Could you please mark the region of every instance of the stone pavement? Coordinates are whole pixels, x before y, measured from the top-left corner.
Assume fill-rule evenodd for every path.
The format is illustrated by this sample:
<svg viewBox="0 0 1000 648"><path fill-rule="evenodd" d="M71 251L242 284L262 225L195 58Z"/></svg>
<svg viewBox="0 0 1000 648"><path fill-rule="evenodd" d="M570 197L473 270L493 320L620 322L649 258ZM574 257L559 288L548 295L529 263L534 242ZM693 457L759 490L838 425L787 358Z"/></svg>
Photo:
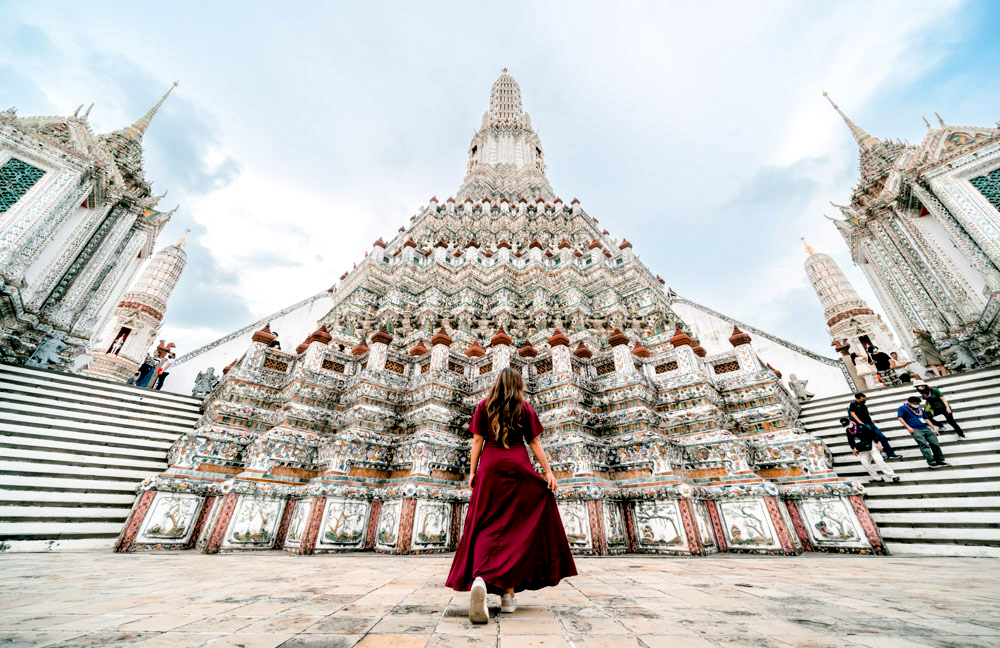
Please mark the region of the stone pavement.
<svg viewBox="0 0 1000 648"><path fill-rule="evenodd" d="M520 610L478 627L467 623L467 597L443 587L451 556L321 555L303 557L275 552L257 556L186 554L0 554L0 646L75 646L210 647L438 648L489 646L496 648L601 648L800 647L855 646L872 648L1000 646L1000 561L993 559L806 555L791 558L726 556L687 558L633 556L577 559L580 575L553 589L519 594Z"/></svg>

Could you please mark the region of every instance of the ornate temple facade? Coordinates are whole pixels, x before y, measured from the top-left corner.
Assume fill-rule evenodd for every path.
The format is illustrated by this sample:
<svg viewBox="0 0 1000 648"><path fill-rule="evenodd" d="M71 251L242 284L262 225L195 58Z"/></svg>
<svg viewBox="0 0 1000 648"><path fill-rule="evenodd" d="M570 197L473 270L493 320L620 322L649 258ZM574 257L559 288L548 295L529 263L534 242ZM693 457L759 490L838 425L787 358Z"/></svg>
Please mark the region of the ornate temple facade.
<svg viewBox="0 0 1000 648"><path fill-rule="evenodd" d="M902 353L888 327L858 294L834 259L826 254L815 252L811 246L806 244L807 259L804 263L806 274L819 299L834 348L841 356L858 390L874 387L874 378L870 371L859 376L859 368L853 358L867 359L866 346L873 345L888 354L893 352Z"/></svg>
<svg viewBox="0 0 1000 648"><path fill-rule="evenodd" d="M168 471L144 483L116 546L120 552L186 548L207 553L280 549L299 554L367 550L398 554L452 550L461 534L468 498L469 418L500 370L512 366L525 376L528 396L546 428L542 440L561 485L557 500L572 548L582 554L652 553L694 555L723 552L796 554L805 550L877 552L884 548L861 497L861 487L834 475L829 449L798 426L799 404L753 349L750 335L734 327L724 351L708 354L672 307L673 294L634 254L627 240L616 240L574 199L565 201L554 194L546 178L543 148L522 105L519 86L506 70L493 86L488 110L470 145L467 173L456 198L433 199L389 240L377 239L358 266L343 276L316 328L296 349L277 349L269 325L255 332L246 350L225 369L222 382L207 398L199 425L171 446Z"/></svg>
<svg viewBox="0 0 1000 648"><path fill-rule="evenodd" d="M953 358L949 364L967 364L970 355L983 364L1000 359L1000 145L1000 127L949 126L938 116L938 129L925 120L928 132L919 146L875 138L851 121L832 100L860 149L860 178L849 205L838 206L844 218L833 221L874 290L900 340L919 358L914 330L927 330L935 339L936 345Z"/></svg>
<svg viewBox="0 0 1000 648"><path fill-rule="evenodd" d="M184 250L187 234L178 242L159 251L149 261L135 285L126 292L101 331L96 334L90 351L91 359L84 373L116 380L127 380L138 369L161 327L169 298L173 291L186 264L187 256Z"/></svg>
<svg viewBox="0 0 1000 648"><path fill-rule="evenodd" d="M74 358L85 354L142 265L153 252L156 237L173 213L155 209L162 196L154 196L143 171L142 138L159 108L171 90L133 125L105 134L95 134L88 121L90 108L81 114L82 106L69 116L18 117L14 108L0 112L0 359L66 368L72 366Z"/></svg>

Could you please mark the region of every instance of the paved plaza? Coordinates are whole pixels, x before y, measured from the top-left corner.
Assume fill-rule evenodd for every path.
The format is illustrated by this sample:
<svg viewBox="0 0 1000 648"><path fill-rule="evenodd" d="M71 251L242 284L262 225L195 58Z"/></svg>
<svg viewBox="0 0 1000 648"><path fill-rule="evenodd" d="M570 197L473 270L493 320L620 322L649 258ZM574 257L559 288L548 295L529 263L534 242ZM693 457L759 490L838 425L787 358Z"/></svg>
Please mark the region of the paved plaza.
<svg viewBox="0 0 1000 648"><path fill-rule="evenodd" d="M1000 646L1000 562L987 559L806 555L794 558L721 556L704 558L624 557L577 559L581 574L552 589L519 595L519 611L497 618L494 597L491 623L475 627L467 621L467 597L443 587L451 556L323 555L303 557L274 552L261 555L145 554L124 555L103 553L0 555L0 646L276 647L445 648L488 645L503 648L696 648L718 646L787 647L857 646L875 648Z"/></svg>

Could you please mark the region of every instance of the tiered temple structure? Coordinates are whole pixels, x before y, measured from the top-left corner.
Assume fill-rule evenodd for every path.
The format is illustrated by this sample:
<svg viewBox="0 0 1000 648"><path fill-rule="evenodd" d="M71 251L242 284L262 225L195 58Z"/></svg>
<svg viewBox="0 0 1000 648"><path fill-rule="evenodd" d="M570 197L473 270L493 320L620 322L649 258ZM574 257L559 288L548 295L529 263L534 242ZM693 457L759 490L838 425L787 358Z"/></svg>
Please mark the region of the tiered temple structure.
<svg viewBox="0 0 1000 648"><path fill-rule="evenodd" d="M870 372L860 375L854 358L867 359L866 346L873 345L886 353L901 352L891 333L879 315L875 314L868 305L858 294L834 259L826 254L816 252L807 242L805 248L808 255L804 265L806 274L820 301L833 346L841 356L857 388L862 389L874 387L874 374Z"/></svg>
<svg viewBox="0 0 1000 648"><path fill-rule="evenodd" d="M860 486L836 478L826 446L797 426L798 404L752 349L750 335L735 327L725 351L709 355L671 308L672 293L636 258L628 241L613 239L576 200L562 201L548 186L541 143L522 107L519 87L506 70L493 86L489 108L470 145L468 172L456 198L434 199L390 240L377 239L359 266L344 275L327 312L297 348L278 351L268 325L257 331L244 354L227 366L220 386L208 397L200 424L171 447L167 473L143 483L117 550L193 549L207 553L281 548L296 553L373 550L392 554L452 550L461 534L468 496L469 417L501 368L514 367L524 375L529 398L546 427L543 442L560 482L559 506L572 548L585 555L636 552L696 555L719 552L795 554L805 550L881 552L882 542L862 501Z"/></svg>
<svg viewBox="0 0 1000 648"><path fill-rule="evenodd" d="M854 123L830 100L848 127L860 150L860 179L849 204L839 207L845 219L834 221L851 250L853 259L864 271L900 340L911 347L918 358L914 330L928 330L944 353L951 356L950 366L995 362L1000 356L1000 153L1000 127L949 126L938 116L938 129L926 122L928 132L919 146L875 138Z"/></svg>
<svg viewBox="0 0 1000 648"><path fill-rule="evenodd" d="M6 361L69 368L75 358L85 353L145 260L153 253L156 237L173 213L155 209L162 196L153 195L143 170L142 139L152 120L173 87L136 123L103 136L94 133L88 121L90 108L81 114L82 106L69 116L18 117L14 108L0 112L0 358Z"/></svg>
<svg viewBox="0 0 1000 648"><path fill-rule="evenodd" d="M138 368L160 329L169 299L186 264L187 256L183 249L187 237L186 233L177 243L161 250L150 259L139 280L123 297L101 332L96 337L91 352L91 360L84 373L116 380L127 380Z"/></svg>

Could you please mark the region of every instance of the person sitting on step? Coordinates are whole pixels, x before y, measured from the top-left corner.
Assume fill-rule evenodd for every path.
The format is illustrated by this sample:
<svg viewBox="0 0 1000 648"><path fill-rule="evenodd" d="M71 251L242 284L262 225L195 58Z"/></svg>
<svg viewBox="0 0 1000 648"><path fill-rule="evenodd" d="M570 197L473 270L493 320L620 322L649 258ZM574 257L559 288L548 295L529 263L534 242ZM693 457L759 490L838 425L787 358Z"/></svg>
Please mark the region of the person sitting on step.
<svg viewBox="0 0 1000 648"><path fill-rule="evenodd" d="M939 434L929 415L920 405L921 399L913 395L897 409L897 417L900 422L914 438L929 467L934 468L949 466L942 452L937 438Z"/></svg>
<svg viewBox="0 0 1000 648"><path fill-rule="evenodd" d="M853 455L859 457L862 465L874 481L893 482L899 482L900 478L885 462L881 456L882 446L876 442L874 433L870 427L857 424L845 416L838 420L845 429L850 447ZM880 477L878 473L879 469L885 477Z"/></svg>

